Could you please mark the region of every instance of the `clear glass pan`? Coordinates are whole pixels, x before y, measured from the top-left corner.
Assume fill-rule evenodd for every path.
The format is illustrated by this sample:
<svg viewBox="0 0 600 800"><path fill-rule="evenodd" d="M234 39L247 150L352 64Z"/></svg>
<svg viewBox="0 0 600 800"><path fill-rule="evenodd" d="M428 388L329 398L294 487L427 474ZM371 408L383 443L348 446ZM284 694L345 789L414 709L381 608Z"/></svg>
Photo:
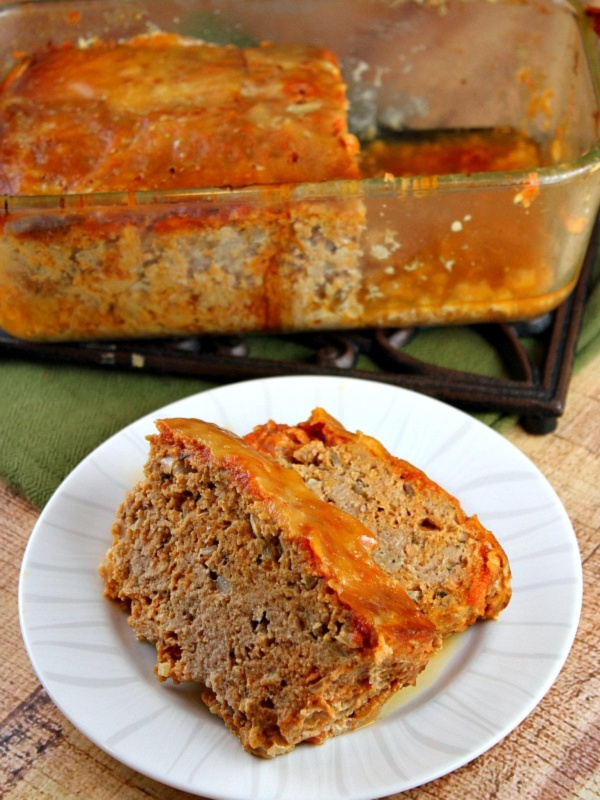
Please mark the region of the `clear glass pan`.
<svg viewBox="0 0 600 800"><path fill-rule="evenodd" d="M542 154L543 166L525 170L374 178L293 185L54 196L6 196L0 234L0 326L19 338L46 340L178 335L204 332L267 331L476 322L530 318L555 308L570 292L578 277L600 201L600 46L582 7L566 0L414 2L410 0L186 0L177 2L89 0L82 2L36 0L4 6L0 12L0 64L5 74L15 62L15 52L32 52L47 43L128 36L157 28L220 42L300 41L328 47L338 55L348 90L350 126L363 139L406 132L510 128L534 139ZM235 238L235 249L223 248Z"/></svg>

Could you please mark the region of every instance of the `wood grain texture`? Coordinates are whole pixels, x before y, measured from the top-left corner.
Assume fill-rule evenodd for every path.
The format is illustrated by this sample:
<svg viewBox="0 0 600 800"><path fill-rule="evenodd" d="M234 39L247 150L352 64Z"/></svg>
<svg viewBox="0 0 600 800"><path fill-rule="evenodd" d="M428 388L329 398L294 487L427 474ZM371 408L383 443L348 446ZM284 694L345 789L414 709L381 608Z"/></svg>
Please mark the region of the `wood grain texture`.
<svg viewBox="0 0 600 800"><path fill-rule="evenodd" d="M572 379L566 410L555 433L537 438L516 427L505 435L532 460L552 484L570 516L578 538L584 572L584 601L581 621L572 651L554 686L527 719L504 740L470 764L438 780L392 798L406 800L462 800L473 797L483 800L600 800L600 640L598 621L600 596L600 356ZM90 800L183 800L191 795L161 785L125 767L94 746L63 717L41 687L31 667L20 634L17 603L18 572L25 547L38 511L0 482L0 618L2 626L0 661L0 797L4 800L69 800L81 797Z"/></svg>

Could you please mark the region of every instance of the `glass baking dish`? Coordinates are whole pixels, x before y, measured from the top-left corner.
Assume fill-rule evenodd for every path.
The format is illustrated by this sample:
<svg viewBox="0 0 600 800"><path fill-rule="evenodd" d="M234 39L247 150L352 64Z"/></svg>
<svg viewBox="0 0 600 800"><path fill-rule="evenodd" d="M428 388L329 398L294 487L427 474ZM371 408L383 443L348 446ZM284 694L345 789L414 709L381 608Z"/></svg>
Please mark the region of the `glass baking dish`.
<svg viewBox="0 0 600 800"><path fill-rule="evenodd" d="M576 284L600 201L600 97L599 44L583 7L570 0L249 0L124 0L36 1L4 5L0 10L0 70L6 75L20 56L52 43L82 43L93 37L122 38L159 29L220 43L301 42L327 47L337 55L348 91L350 128L368 149L374 139L394 146L411 141L433 142L438 135L509 130L535 142L541 161L525 168L425 174L385 174L357 179L283 185L66 195L5 196L0 235L0 327L18 338L47 341L221 333L469 323L533 318L558 306ZM233 251L222 246L233 237L237 243Z"/></svg>

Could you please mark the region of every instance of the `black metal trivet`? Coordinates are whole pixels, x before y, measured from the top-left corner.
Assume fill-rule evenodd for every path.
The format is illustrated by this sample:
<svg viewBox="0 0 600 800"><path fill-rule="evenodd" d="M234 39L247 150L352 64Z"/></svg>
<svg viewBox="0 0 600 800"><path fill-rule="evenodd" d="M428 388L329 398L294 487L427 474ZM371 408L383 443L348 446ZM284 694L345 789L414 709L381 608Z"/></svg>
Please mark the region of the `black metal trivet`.
<svg viewBox="0 0 600 800"><path fill-rule="evenodd" d="M531 433L543 434L554 430L563 411L572 370L575 349L598 242L598 223L590 242L579 281L573 292L555 311L529 322L469 325L491 344L503 363L508 377L492 377L429 364L407 354L403 348L420 330L411 328L375 329L297 334L277 337L302 344L310 355L301 360L285 360L251 356L247 338L240 336L200 336L175 339L106 341L78 343L35 343L18 340L0 331L0 354L15 357L76 363L101 367L176 374L226 381L235 381L280 375L321 374L357 377L404 387L439 399L468 411L505 413L519 416L522 426ZM359 369L356 364L363 353L369 358L375 369ZM529 354L532 339L541 355L534 360Z"/></svg>

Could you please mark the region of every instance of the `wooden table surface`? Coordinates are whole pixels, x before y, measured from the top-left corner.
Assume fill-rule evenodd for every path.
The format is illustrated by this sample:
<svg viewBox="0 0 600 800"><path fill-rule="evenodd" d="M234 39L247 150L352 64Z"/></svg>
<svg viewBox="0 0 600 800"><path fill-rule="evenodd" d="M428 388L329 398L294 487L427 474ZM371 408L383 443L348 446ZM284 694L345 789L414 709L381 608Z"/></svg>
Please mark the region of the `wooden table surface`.
<svg viewBox="0 0 600 800"><path fill-rule="evenodd" d="M536 438L515 427L505 435L537 465L553 485L570 516L579 541L585 582L582 618L574 646L556 683L532 714L504 740L470 764L449 775L421 787L392 797L408 800L444 799L450 800L600 800L600 433L600 356L572 379L565 413L554 433ZM63 717L41 687L29 663L20 634L17 603L18 572L24 549L39 512L0 483L0 619L2 626L0 661L0 798L7 800L27 799L142 800L184 800L192 795L165 787L125 767L94 746Z"/></svg>

